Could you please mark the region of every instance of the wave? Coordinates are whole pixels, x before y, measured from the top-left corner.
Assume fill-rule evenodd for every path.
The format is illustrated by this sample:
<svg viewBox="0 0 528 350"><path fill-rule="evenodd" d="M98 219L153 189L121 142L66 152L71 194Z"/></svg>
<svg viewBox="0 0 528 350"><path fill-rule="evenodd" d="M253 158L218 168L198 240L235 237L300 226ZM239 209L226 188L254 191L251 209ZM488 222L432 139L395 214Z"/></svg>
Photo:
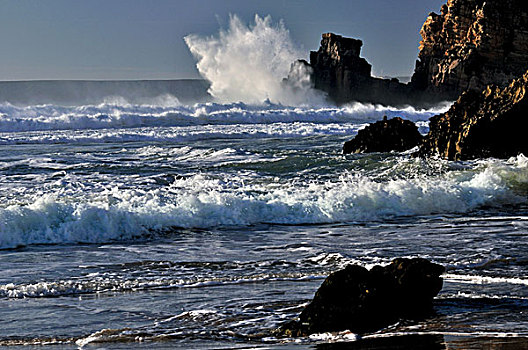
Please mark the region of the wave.
<svg viewBox="0 0 528 350"><path fill-rule="evenodd" d="M261 260L241 262L221 261L193 262L183 262L148 260L114 265L110 264L82 265L78 268L99 272L86 273L78 277L53 281L43 281L24 283L10 283L0 284L0 298L41 298L110 292L124 292L163 289L196 288L223 285L233 285L251 283L264 283L272 281L302 281L324 279L327 274L323 271L315 271L310 268L297 272L279 271L276 265L286 263L281 260ZM344 267L350 263L361 263L357 260L349 259L337 253L323 253L310 257L288 262L289 267L295 265L301 269L307 265L312 267L316 266L325 270L333 270ZM174 268L193 269L201 270L199 275L174 276ZM115 268L122 270L127 270L126 274L115 274ZM288 250L293 248L283 247Z"/></svg>
<svg viewBox="0 0 528 350"><path fill-rule="evenodd" d="M282 182L278 179L263 179L259 181L240 175L236 179L232 174L216 175L199 174L183 178L175 178L170 184L153 189L137 189L123 188L110 184L96 190L87 184L64 179L48 193L29 193L25 199L21 196L0 208L0 249L34 244L96 243L145 239L174 228L202 228L237 227L261 224L319 224L341 222L345 223L378 221L398 217L428 215L440 213L464 213L485 206L496 206L525 203L525 193L528 176L528 160L523 155L505 162L491 160L483 162L474 170L454 171L435 176L420 176L407 179L390 179L382 182L366 177L345 173L334 180L302 180Z"/></svg>
<svg viewBox="0 0 528 350"><path fill-rule="evenodd" d="M0 286L0 297L7 298L41 298L65 296L110 292L123 292L168 289L191 288L198 288L216 286L264 283L275 281L303 281L315 279L323 279L325 275L309 275L298 273L276 273L270 274L209 278L188 279L176 278L133 278L120 280L114 278L94 276L93 280L80 280L76 279L53 282L41 282L25 284L17 284L11 283Z"/></svg>
<svg viewBox="0 0 528 350"><path fill-rule="evenodd" d="M277 104L251 105L240 103L202 103L191 105L181 105L169 102L165 102L161 101L155 104L129 104L124 100L117 98L98 105L70 106L49 105L27 106L16 106L8 103L0 104L0 132L48 131L53 130L79 130L110 129L212 125L255 124L289 123L298 122L325 123L366 123L379 120L385 115L392 117L398 116L414 121L426 121L434 115L446 110L449 105L440 105L432 109L398 108L369 104L355 103L341 107L289 107ZM7 135L0 135L1 140Z"/></svg>
<svg viewBox="0 0 528 350"><path fill-rule="evenodd" d="M308 104L312 105L324 103L324 97L322 93L311 88L310 73L303 65L293 64L300 58L304 56L301 49L296 46L291 39L288 31L282 22L274 26L270 16L262 18L256 15L254 19L254 25L247 26L234 14L229 21L229 27L225 30L221 30L216 37L200 37L196 35L190 35L184 38L191 52L198 59L197 68L203 78L211 83L209 93L218 101L224 102L241 101L248 103L261 103L268 101L290 105ZM288 77L288 83L282 80Z"/></svg>
<svg viewBox="0 0 528 350"><path fill-rule="evenodd" d="M298 138L324 136L331 135L353 137L364 124L336 123L323 124L306 122L285 123L236 125L212 125L157 128L153 127L146 127L123 129L56 130L50 131L19 132L0 135L0 145L21 144L71 144L141 142L157 142L182 143L215 139L219 140L238 139L271 138ZM203 157L204 150L194 149L194 153ZM10 165L3 163L0 168L4 168Z"/></svg>
<svg viewBox="0 0 528 350"><path fill-rule="evenodd" d="M463 283L472 284L504 284L523 285L528 286L528 278L523 278L519 277L515 278L503 277L494 277L488 276L470 275L448 274L444 274L444 278L451 282Z"/></svg>

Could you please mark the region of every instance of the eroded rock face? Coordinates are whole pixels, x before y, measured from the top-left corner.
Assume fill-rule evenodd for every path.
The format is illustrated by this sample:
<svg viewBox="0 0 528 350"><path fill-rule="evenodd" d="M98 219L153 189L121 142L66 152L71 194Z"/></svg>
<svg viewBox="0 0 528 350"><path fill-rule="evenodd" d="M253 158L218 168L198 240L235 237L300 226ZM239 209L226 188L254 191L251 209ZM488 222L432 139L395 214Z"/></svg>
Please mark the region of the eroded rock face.
<svg viewBox="0 0 528 350"><path fill-rule="evenodd" d="M424 90L442 94L448 99L455 99L464 91L468 90L480 91L490 84L505 86L513 79L523 74L528 67L528 0L450 0L441 8L441 14L430 13L421 31L422 38L418 60L412 82L413 87L418 90Z"/></svg>
<svg viewBox="0 0 528 350"><path fill-rule="evenodd" d="M362 41L357 39L347 38L331 33L322 34L321 45L318 51L312 51L310 55L310 66L312 70L312 81L315 88L326 92L331 99L339 104L354 101L398 105L422 102L420 92L414 94L410 86L401 83L396 79L379 79L371 76L371 66L365 59L360 57Z"/></svg>
<svg viewBox="0 0 528 350"><path fill-rule="evenodd" d="M310 64L315 73L313 79L315 87L326 92L335 99L341 101L352 95L371 78L371 65L364 59L360 57L361 48L363 44L361 40L347 38L331 33L327 33L322 35L321 45L318 51L312 51L310 54Z"/></svg>
<svg viewBox="0 0 528 350"><path fill-rule="evenodd" d="M444 271L444 267L420 258L411 259L402 258L394 260L390 265L384 267L376 266L369 271L361 266L349 265L345 269L331 274L323 283L315 295L314 299L301 313L298 320L290 322L281 327L278 332L278 336L304 336L315 333L349 330L358 333L373 331L380 329L394 323L400 319L406 319L419 320L431 314L432 310L432 300L442 288L443 280L440 276Z"/></svg>
<svg viewBox="0 0 528 350"><path fill-rule="evenodd" d="M417 126L412 122L398 117L388 120L385 116L382 121L371 124L364 129L360 130L354 139L345 143L343 149L343 154L358 153L382 152L399 151L406 151L420 145L423 137L419 132Z"/></svg>
<svg viewBox="0 0 528 350"><path fill-rule="evenodd" d="M528 72L520 78L515 80L505 88L490 86L481 92L469 91L463 94L447 112L430 119L430 131L426 136L419 152L420 156L438 156L451 160L463 160L490 157L505 158L517 155L521 153L528 155L528 140L526 130L528 130Z"/></svg>

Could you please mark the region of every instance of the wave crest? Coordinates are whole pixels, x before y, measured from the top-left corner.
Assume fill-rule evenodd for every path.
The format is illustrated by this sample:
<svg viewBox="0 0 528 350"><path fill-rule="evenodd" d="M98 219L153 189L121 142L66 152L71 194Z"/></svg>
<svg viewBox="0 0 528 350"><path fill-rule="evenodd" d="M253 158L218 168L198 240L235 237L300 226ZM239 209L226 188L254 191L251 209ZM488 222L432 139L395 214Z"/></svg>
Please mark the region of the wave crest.
<svg viewBox="0 0 528 350"><path fill-rule="evenodd" d="M252 225L265 223L276 224L315 224L339 222L366 222L404 216L467 212L485 206L524 203L526 184L528 177L528 162L524 155L506 162L488 161L471 170L449 172L443 175L405 179L394 179L382 182L360 176L345 174L334 181L299 181L284 183L273 181L255 182L247 178L217 177L200 174L185 178L174 179L169 185L151 190L108 188L94 193L93 189L82 190L73 183L60 183L60 189L48 195L30 195L27 205L17 204L0 209L0 248L7 248L30 244L97 243L125 240L144 239L157 231L175 228L208 228Z"/></svg>
<svg viewBox="0 0 528 350"><path fill-rule="evenodd" d="M253 105L242 103L201 103L188 106L177 104L170 96L160 97L157 104L130 104L121 98L115 97L102 104L96 105L73 106L43 105L22 107L6 103L0 105L0 132L63 130L110 129L147 127L162 127L204 125L260 124L302 122L325 123L365 123L379 120L385 115L392 117L398 116L415 121L425 121L434 115L447 109L449 105L442 105L426 110L410 107L404 108L386 107L378 105L356 103L340 107L289 107L277 104Z"/></svg>

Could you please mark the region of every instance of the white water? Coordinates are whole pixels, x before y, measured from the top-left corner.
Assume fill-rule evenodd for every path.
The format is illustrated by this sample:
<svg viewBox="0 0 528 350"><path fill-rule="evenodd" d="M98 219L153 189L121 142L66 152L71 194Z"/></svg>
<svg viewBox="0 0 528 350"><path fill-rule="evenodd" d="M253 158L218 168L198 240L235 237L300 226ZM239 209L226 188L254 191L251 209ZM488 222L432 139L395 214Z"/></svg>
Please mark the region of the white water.
<svg viewBox="0 0 528 350"><path fill-rule="evenodd" d="M528 160L522 156L507 162L485 161L473 171L451 172L443 175L392 180L381 182L363 176L345 173L334 180L315 181L300 178L283 181L279 179L256 178L250 173L217 175L197 174L187 178L175 179L167 186L152 189L137 187L132 189L122 188L125 183L149 183L148 179L133 176L123 179L123 184L110 182L111 178L97 177L93 182L64 174L54 174L58 179L37 191L19 192L15 198L4 203L0 210L0 248L39 243L111 242L117 240L135 240L156 231L177 227L190 228L237 227L264 223L285 224L316 224L338 222L369 222L393 217L426 215L442 213L464 213L482 206L498 206L523 202L517 190L525 188L528 181ZM217 162L226 155L233 162L232 153L226 152L213 155Z"/></svg>
<svg viewBox="0 0 528 350"><path fill-rule="evenodd" d="M443 276L447 280L454 282L470 284L512 284L523 285L528 286L528 279L520 278L515 278L493 277L484 276L466 275L451 274L447 274Z"/></svg>
<svg viewBox="0 0 528 350"><path fill-rule="evenodd" d="M252 105L241 103L201 103L188 106L169 103L172 97L168 96L167 101L160 97L159 104L151 105L128 104L124 99L115 99L110 102L98 105L88 105L75 107L52 105L26 106L15 106L8 103L0 104L0 132L9 133L27 131L66 130L115 129L146 127L163 127L200 125L261 124L303 122L318 123L366 123L379 120L385 115L392 117L398 116L415 121L426 121L432 116L447 109L449 105L442 105L428 110L416 109L411 107L405 108L386 107L377 105L356 103L341 107L288 107L276 104ZM0 141L10 137L5 134L0 136Z"/></svg>
<svg viewBox="0 0 528 350"><path fill-rule="evenodd" d="M301 65L291 66L296 61L306 55L293 43L287 30L282 22L274 24L269 16L262 18L256 14L253 25L246 25L235 15L230 17L229 28L220 31L217 37L201 37L194 35L186 36L185 40L191 52L198 60L197 67L202 77L212 83L209 92L219 102L229 102L238 101L254 104L260 104L267 100L276 103L288 105L298 105L307 103L311 105L322 104L324 100L323 95L311 89L309 76L309 72L303 69ZM292 68L294 81L290 85L283 82Z"/></svg>
<svg viewBox="0 0 528 350"><path fill-rule="evenodd" d="M149 278L139 279L135 278L123 279L116 278L115 276L91 276L85 280L68 280L53 282L41 282L29 284L14 284L0 285L0 297L9 298L28 298L51 297L66 296L113 291L125 292L154 289L164 289L193 288L267 282L276 281L290 281L320 279L325 277L323 275L307 276L301 274L281 275L270 274L266 275L261 275L255 276L247 276L224 278L212 278L184 279L178 278L162 277L155 279Z"/></svg>
<svg viewBox="0 0 528 350"><path fill-rule="evenodd" d="M40 144L52 147L49 152L56 152L55 144L86 145L88 152L78 152L68 156L38 155L21 147L20 154L6 148L7 156L0 164L5 174L0 180L4 194L0 208L0 248L43 243L105 242L141 239L154 232L174 227L193 228L207 228L221 226L244 226L262 223L297 224L368 220L390 215L425 214L450 210L468 210L488 200L478 194L469 201L457 199L458 182L447 179L432 179L431 184L400 180L393 183L382 183L341 172L336 175L335 182L291 178L284 183L273 178L261 178L250 172L215 174L197 172L197 168L255 164L269 164L288 160L288 156L273 151L269 154L249 153L227 145L217 148L216 140L243 140L250 147L253 139L301 139L312 136L352 136L368 122L379 120L384 115L399 116L419 122L424 132L427 127L427 119L447 107L424 110L409 108L402 109L357 103L341 107L291 107L268 103L257 105L238 103L203 103L182 106L168 95L153 104L129 104L125 99L115 98L99 105L71 106L46 105L22 107L6 103L0 105L0 145L21 145ZM110 174L99 174L101 164L113 164L118 167L129 165L143 167L150 161L154 167L189 166L189 176L162 187L153 186L159 177L173 177L162 172L151 177L140 174L128 176L119 175L120 169L110 170ZM113 150L103 158L96 147L105 142L121 144L122 150ZM429 193L441 192L448 197L447 204L434 204ZM426 192L426 204L412 204L413 191ZM145 143L130 156L126 142ZM22 168L32 169L29 174L10 177ZM193 142L212 142L210 147L193 147ZM170 143L172 147L154 146L151 142ZM148 185L130 186L139 182ZM133 157L124 162L119 159Z"/></svg>

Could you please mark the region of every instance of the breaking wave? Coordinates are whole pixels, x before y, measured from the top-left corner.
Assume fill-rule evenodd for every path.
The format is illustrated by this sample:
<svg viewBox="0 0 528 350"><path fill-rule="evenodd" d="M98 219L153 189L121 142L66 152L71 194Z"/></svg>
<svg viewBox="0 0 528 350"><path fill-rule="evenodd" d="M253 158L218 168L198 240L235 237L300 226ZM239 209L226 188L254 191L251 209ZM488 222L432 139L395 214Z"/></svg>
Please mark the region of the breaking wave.
<svg viewBox="0 0 528 350"><path fill-rule="evenodd" d="M73 106L44 105L32 106L16 106L8 103L0 104L0 132L12 132L62 130L115 129L121 128L162 127L205 125L259 124L302 122L325 123L366 123L379 120L385 115L392 117L397 116L415 121L426 121L432 116L447 109L449 105L443 105L430 109L424 110L411 107L405 108L386 107L378 105L356 103L341 107L289 107L277 104L251 105L240 103L201 103L189 106L172 103L169 96L168 101L162 100L155 104L149 105L128 104L124 99L115 98L111 101L97 105Z"/></svg>
<svg viewBox="0 0 528 350"><path fill-rule="evenodd" d="M18 197L17 202L0 208L0 248L9 248L31 244L94 243L142 239L162 231L178 228L236 227L260 224L314 224L344 222L367 222L404 216L468 212L483 206L497 206L524 203L528 179L528 159L520 156L507 162L488 160L477 166L475 170L453 171L442 175L380 181L345 173L334 181L297 180L284 182L267 179L256 182L241 175L237 179L232 175L217 176L198 174L185 178L175 178L169 185L149 190L120 188L111 184L95 191L84 183L76 183L74 179L62 180L53 191L47 194L37 193L29 194L26 199Z"/></svg>

